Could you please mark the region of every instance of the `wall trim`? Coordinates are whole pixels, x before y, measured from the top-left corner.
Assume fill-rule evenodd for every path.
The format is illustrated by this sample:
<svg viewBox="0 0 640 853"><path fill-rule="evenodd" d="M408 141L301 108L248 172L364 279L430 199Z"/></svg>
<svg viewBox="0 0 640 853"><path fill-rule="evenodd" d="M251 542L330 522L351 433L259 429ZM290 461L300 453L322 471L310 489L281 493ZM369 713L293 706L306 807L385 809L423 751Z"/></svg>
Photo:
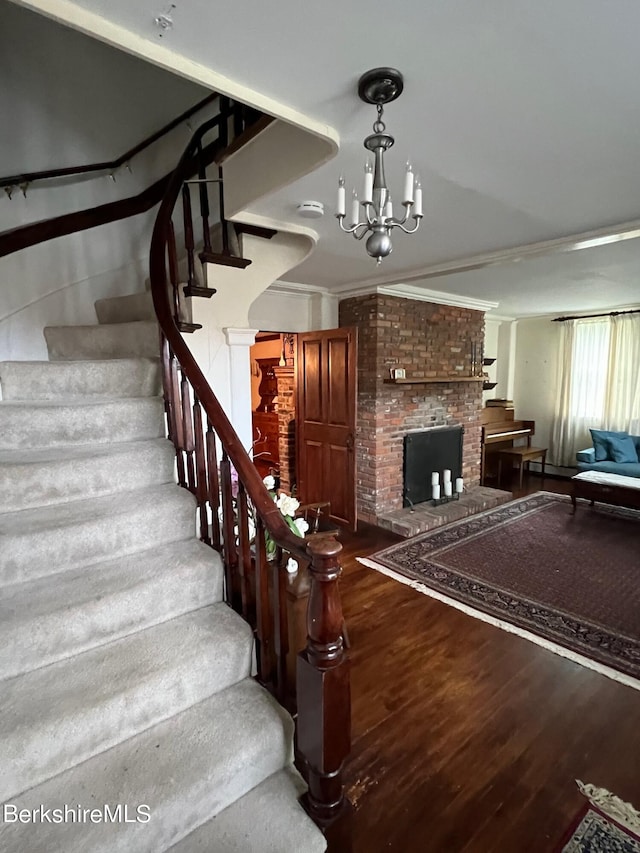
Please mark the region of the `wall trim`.
<svg viewBox="0 0 640 853"><path fill-rule="evenodd" d="M251 328L237 328L227 327L223 329L228 347L229 346L252 346L255 342L256 336L259 330Z"/></svg>
<svg viewBox="0 0 640 853"><path fill-rule="evenodd" d="M347 287L338 291L329 291L341 299L365 295L376 294L394 296L413 300L466 308L486 312L498 307L499 303L486 300L480 300L465 296L427 289L400 283L396 285L355 287L351 289Z"/></svg>

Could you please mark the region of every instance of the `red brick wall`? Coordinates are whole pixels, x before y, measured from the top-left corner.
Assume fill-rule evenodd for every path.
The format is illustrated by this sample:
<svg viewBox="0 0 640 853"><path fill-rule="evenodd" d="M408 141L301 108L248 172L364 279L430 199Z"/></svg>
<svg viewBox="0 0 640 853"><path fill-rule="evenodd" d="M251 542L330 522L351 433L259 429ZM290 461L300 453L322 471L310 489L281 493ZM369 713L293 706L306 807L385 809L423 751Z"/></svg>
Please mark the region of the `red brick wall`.
<svg viewBox="0 0 640 853"><path fill-rule="evenodd" d="M467 485L479 484L482 393L482 382L436 384L395 385L388 382L390 368L405 368L407 377L422 379L439 375L470 375L470 342L476 342L479 354L484 335L484 314L478 311L384 295L375 294L342 300L339 307L340 325L358 327L358 402L356 448L358 517L365 521L375 522L377 515L402 507L403 463L403 437L408 430L446 425L463 425L463 476Z"/></svg>

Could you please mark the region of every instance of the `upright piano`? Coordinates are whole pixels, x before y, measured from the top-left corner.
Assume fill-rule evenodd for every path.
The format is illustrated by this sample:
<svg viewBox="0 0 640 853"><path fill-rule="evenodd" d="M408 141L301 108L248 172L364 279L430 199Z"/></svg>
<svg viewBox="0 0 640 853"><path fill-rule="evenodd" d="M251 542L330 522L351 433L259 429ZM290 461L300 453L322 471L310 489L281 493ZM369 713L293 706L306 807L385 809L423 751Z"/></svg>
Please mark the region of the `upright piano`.
<svg viewBox="0 0 640 853"><path fill-rule="evenodd" d="M491 453L514 445L514 440L526 437L527 445L531 446L531 438L535 433L535 420L516 420L514 416L514 408L497 406L483 408L481 418L482 427L481 450L481 472L480 483L484 484L487 468L487 459Z"/></svg>

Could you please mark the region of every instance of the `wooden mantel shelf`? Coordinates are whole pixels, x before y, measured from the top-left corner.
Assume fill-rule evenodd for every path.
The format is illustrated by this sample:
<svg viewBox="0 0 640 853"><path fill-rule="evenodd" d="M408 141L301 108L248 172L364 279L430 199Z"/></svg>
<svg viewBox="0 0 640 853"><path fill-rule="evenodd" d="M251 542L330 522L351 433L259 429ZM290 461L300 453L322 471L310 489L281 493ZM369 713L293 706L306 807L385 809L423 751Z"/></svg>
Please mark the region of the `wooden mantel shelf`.
<svg viewBox="0 0 640 853"><path fill-rule="evenodd" d="M425 378L404 378L390 379L383 380L389 384L422 384L445 383L476 382L484 382L487 377L477 376L434 376Z"/></svg>

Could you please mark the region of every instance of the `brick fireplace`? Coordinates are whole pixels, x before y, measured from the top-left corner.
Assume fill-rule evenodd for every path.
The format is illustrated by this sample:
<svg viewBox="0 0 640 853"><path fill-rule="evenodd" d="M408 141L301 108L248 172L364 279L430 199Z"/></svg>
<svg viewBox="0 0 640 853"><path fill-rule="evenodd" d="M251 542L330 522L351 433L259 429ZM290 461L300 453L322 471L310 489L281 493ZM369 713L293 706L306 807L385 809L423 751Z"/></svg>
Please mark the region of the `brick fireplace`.
<svg viewBox="0 0 640 853"><path fill-rule="evenodd" d="M478 381L447 383L428 382L430 377L453 375L459 377L470 375L470 346L475 343L479 355L484 337L484 313L479 311L378 294L373 294L341 300L339 308L340 325L358 327L358 401L356 443L357 510L359 519L375 523L379 516L401 508L403 503L403 437L410 431L440 426L461 425L464 429L462 475L467 486L478 485L480 476L482 383ZM397 385L390 381L391 368L404 368L407 378L419 380L415 384Z"/></svg>

